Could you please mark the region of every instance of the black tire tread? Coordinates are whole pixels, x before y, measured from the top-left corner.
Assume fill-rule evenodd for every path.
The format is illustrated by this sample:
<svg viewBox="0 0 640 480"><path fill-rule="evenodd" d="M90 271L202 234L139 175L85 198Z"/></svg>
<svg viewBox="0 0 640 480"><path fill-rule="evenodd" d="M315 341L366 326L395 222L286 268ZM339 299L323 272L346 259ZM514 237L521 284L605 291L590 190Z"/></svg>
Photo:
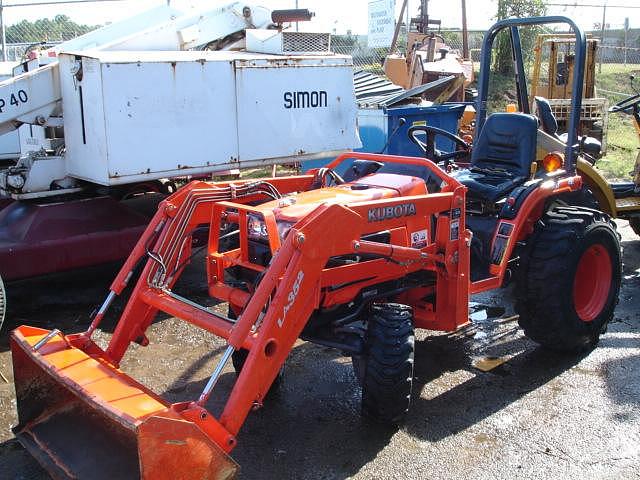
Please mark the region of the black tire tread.
<svg viewBox="0 0 640 480"><path fill-rule="evenodd" d="M400 304L373 305L366 336L365 369L362 385L362 412L365 417L380 423L399 424L404 420L410 406L413 377L414 349L414 332L411 308Z"/></svg>
<svg viewBox="0 0 640 480"><path fill-rule="evenodd" d="M616 230L615 224L607 214L586 207L560 206L549 210L538 223L522 258L518 277L516 311L520 315L519 322L527 337L548 348L563 351L580 351L596 347L600 334L604 332L617 304L621 278L621 256L620 237ZM610 237L614 246L607 245L608 250L618 267L613 270L614 299L606 304L601 315L592 322L583 322L579 320L573 306L574 261L577 265L580 243L595 232Z"/></svg>
<svg viewBox="0 0 640 480"><path fill-rule="evenodd" d="M231 357L232 363L237 377L239 376L245 363L249 353L249 351L243 348L239 350L234 351ZM280 369L264 398L267 399L276 391L279 389L282 383L284 374L283 369ZM230 306L227 313L228 318L237 319L237 316Z"/></svg>

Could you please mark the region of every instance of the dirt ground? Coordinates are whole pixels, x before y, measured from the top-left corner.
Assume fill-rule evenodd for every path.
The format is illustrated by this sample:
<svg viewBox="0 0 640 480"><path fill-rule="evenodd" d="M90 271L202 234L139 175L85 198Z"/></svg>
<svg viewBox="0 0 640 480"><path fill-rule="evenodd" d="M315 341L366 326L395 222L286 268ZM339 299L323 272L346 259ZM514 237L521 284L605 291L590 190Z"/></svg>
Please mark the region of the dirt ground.
<svg viewBox="0 0 640 480"><path fill-rule="evenodd" d="M619 223L624 247L624 282L615 318L595 351L580 357L552 354L524 338L511 314L509 288L474 300L507 309L489 308L489 319L479 313L472 324L455 334L417 333L414 399L408 423L398 431L370 425L359 418L359 388L349 360L332 350L299 341L285 366L285 382L264 408L249 415L232 456L240 463L242 479L382 479L449 479L458 478L481 479L640 479L640 241L624 221ZM101 302L115 268L104 268L9 286L11 315L0 336L0 370L9 382L0 379L0 479L43 479L49 477L17 442L9 428L16 422L13 376L7 338L9 329L24 323L71 332L86 329L88 314ZM145 348L134 345L125 358L123 369L171 401L197 398L224 345L207 333L171 318L162 318L147 332L152 344ZM204 302L207 296L195 268L181 286L181 292ZM216 389L208 408L218 411L235 375L227 369ZM97 337L102 344L108 341L118 314L122 311L122 304L116 304ZM487 373L473 367L486 356L505 357L507 362Z"/></svg>

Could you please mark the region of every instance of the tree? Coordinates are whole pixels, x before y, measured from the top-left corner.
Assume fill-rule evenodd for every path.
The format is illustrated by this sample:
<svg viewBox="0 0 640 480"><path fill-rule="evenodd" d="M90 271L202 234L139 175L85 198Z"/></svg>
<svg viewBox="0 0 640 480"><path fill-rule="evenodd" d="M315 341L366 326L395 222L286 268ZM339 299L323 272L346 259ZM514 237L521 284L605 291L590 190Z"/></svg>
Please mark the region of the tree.
<svg viewBox="0 0 640 480"><path fill-rule="evenodd" d="M52 20L47 18L39 19L34 22L23 20L16 24L7 27L6 32L7 43L37 43L46 41L51 42L66 41L101 27L98 25L91 26L77 24L65 15L56 15Z"/></svg>
<svg viewBox="0 0 640 480"><path fill-rule="evenodd" d="M513 17L522 18L520 17L539 16L546 14L546 7L543 0L498 0L498 11L496 17L499 20ZM506 75L513 75L513 63L511 51L511 43L508 31L502 31L496 40L497 46L494 67L497 72ZM536 37L538 33L538 28L525 28L521 34L521 40L522 48L525 58L531 55Z"/></svg>

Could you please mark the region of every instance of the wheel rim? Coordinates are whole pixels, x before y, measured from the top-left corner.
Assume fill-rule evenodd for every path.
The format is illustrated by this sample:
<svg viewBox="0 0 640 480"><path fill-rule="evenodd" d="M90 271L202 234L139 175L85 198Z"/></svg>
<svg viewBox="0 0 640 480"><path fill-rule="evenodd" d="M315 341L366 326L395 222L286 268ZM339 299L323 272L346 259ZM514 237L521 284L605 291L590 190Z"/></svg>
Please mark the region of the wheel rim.
<svg viewBox="0 0 640 480"><path fill-rule="evenodd" d="M576 312L580 319L585 322L590 322L596 319L600 315L608 300L612 278L612 268L610 255L603 245L591 245L583 254L578 264L575 277L573 291L574 303Z"/></svg>

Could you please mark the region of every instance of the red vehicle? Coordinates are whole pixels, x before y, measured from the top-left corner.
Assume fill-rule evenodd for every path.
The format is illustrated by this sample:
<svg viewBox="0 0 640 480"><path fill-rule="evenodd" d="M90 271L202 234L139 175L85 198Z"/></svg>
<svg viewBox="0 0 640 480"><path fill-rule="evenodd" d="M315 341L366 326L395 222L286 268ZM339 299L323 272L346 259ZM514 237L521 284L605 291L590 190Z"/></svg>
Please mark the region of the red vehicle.
<svg viewBox="0 0 640 480"><path fill-rule="evenodd" d="M501 287L516 273L519 321L528 337L550 348L572 351L593 348L613 315L621 282L620 238L608 216L596 210L566 206L560 196L581 189L581 177L575 174L575 158L549 169L550 159L536 159L536 118L521 112L489 115L475 141L470 167L448 175L431 160L370 154L347 154L311 174L254 181L214 183L193 182L165 200L112 285L110 293L86 332L72 335L22 325L11 334L19 423L14 431L23 445L57 478L231 478L238 467L228 455L249 412L261 405L298 337L332 347L350 355L362 387L362 414L376 421L397 424L410 412L416 327L451 332L468 322L469 294ZM165 312L226 339L228 346L198 399L171 404L118 369L131 342L147 345L146 330L159 312ZM191 237L201 224L210 224L206 263L210 296L230 306L229 316L221 315L173 292L173 286L192 257ZM101 349L91 338L113 299L122 292L139 261L147 261L106 349ZM239 375L218 417L205 408L223 369L231 359ZM520 19L500 22L488 34L490 41L500 29L541 19ZM336 172L349 161L342 176Z"/></svg>

